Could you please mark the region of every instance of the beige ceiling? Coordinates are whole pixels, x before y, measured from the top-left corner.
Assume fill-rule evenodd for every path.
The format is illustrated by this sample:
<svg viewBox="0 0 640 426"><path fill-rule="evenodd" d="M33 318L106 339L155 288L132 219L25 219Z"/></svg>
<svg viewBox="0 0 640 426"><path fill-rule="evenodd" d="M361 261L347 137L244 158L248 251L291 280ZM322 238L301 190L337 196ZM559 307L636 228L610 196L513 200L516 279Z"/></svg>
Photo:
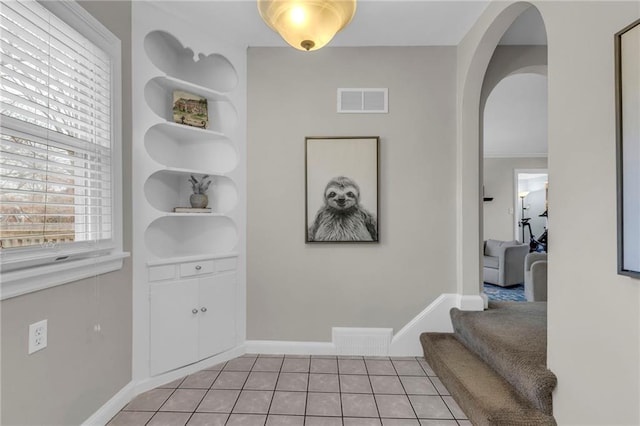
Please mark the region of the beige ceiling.
<svg viewBox="0 0 640 426"><path fill-rule="evenodd" d="M457 45L489 4L486 0L461 1L453 0L438 1L422 0L358 0L356 13L351 23L333 39L329 46L340 47L375 46L412 46ZM538 155L546 154L546 78L533 75L513 77L499 84L489 98L485 115L485 151L502 156L525 156L532 153ZM285 42L266 25L259 16L255 0L223 0L169 1L161 0L153 3L195 26L215 29L229 35L227 42L241 46L286 47ZM546 35L540 15L531 7L520 16L502 38L501 44L518 45L525 44L546 45Z"/></svg>
<svg viewBox="0 0 640 426"><path fill-rule="evenodd" d="M335 37L329 46L408 46L431 45L457 45L487 6L489 1L479 0L466 1L374 0L358 0L356 13L351 23ZM205 1L156 1L160 7L168 9L194 25L216 28L234 36L229 39L238 44L249 46L286 46L279 36L264 24L259 16L255 0L225 0Z"/></svg>

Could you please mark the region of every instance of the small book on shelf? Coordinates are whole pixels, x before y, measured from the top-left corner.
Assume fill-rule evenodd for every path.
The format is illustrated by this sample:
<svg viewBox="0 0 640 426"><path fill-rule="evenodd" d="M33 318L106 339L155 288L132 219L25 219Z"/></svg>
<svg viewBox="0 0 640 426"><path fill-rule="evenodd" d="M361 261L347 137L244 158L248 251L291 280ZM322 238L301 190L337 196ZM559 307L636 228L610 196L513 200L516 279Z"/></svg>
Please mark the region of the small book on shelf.
<svg viewBox="0 0 640 426"><path fill-rule="evenodd" d="M174 207L174 212L177 213L211 213L213 209L209 208L203 208L183 207Z"/></svg>

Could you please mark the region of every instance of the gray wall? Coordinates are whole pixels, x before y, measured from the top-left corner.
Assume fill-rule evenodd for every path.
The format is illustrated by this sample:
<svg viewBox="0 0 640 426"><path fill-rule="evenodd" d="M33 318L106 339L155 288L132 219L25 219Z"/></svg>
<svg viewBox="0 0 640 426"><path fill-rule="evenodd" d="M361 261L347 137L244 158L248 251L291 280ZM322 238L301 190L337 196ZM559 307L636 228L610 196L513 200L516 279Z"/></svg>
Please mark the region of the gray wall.
<svg viewBox="0 0 640 426"><path fill-rule="evenodd" d="M391 327L397 331L442 293L455 292L455 98L456 50L452 47L423 48L327 48L308 54L288 48L249 48L248 55L248 167L247 329L248 339L329 341L332 326L365 327ZM380 136L380 244L305 244L305 217L304 155L305 136ZM336 90L340 87L389 87L389 114L336 114Z"/></svg>
<svg viewBox="0 0 640 426"><path fill-rule="evenodd" d="M509 210L514 208L514 197L515 193L514 182L514 169L547 169L547 158L485 158L483 166L485 197L494 197L493 201L483 203L483 209L484 229L483 233L484 239L511 240L518 236L514 236L514 213ZM528 232L525 237L528 238Z"/></svg>
<svg viewBox="0 0 640 426"><path fill-rule="evenodd" d="M1 303L1 361L2 413L0 422L4 425L65 425L80 424L91 415L131 380L131 320L132 312L130 259L126 259L123 270L6 300ZM104 1L87 1L80 4L122 40L123 98L124 244L127 251L131 246L130 158L131 146L131 3L127 1L110 2ZM28 325L42 319L48 319L48 348L27 356ZM95 324L100 324L101 332L93 332Z"/></svg>
<svg viewBox="0 0 640 426"><path fill-rule="evenodd" d="M613 34L640 17L640 3L607 1L561 2L535 2L545 21L549 43L549 191L551 247L548 275L548 368L558 376L558 386L554 392L554 415L560 425L639 425L640 419L640 280L617 275L616 188L614 43Z"/></svg>

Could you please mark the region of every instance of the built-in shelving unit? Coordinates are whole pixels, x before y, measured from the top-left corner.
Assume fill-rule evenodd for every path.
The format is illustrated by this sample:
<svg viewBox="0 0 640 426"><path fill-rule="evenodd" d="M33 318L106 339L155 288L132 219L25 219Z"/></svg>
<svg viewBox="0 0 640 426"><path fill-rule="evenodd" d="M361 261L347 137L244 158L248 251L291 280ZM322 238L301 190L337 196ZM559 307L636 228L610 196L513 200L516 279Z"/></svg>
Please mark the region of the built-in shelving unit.
<svg viewBox="0 0 640 426"><path fill-rule="evenodd" d="M212 213L224 214L233 210L237 202L237 191L232 179L223 175L237 167L237 159L232 140L227 136L237 125L237 113L231 101L221 90L233 89L238 80L234 67L222 55L216 54L194 62L190 49L184 49L173 35L164 31L151 31L145 38L144 46L148 59L157 67L171 75L161 75L150 78L145 87L145 98L148 108L163 120L147 129L145 136L145 148L150 157L165 166L149 176L144 186L145 197L150 207L165 213L171 213L174 207L186 207L191 193L189 175L212 175L213 183L208 194ZM170 258L177 255L205 252L213 254L228 252L236 246L237 238L234 221L228 217L203 216L199 213L191 217L184 214L160 217L151 222L145 233L145 241L150 252L161 258ZM183 90L208 99L209 129L202 129L173 122L173 90Z"/></svg>
<svg viewBox="0 0 640 426"><path fill-rule="evenodd" d="M245 249L245 114L246 84L238 71L245 75L246 51L219 43L214 35L198 32L203 30L179 24L167 9L178 4L155 5L141 1L134 5L134 97L133 186L134 222L133 231L134 261L134 374L138 380L167 373L237 347L244 341ZM173 92L177 90L184 91L207 99L209 121L206 129L173 122ZM188 178L209 175L213 182L207 192L210 211L202 213L174 212L174 207L188 207L192 189Z"/></svg>

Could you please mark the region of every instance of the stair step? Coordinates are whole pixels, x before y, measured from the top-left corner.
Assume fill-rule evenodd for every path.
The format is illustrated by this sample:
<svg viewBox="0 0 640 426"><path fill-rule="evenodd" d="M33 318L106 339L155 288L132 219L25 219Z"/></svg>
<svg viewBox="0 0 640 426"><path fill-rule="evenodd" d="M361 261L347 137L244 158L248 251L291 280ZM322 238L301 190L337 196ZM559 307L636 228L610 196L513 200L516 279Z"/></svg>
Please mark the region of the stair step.
<svg viewBox="0 0 640 426"><path fill-rule="evenodd" d="M555 375L546 368L546 349L547 345L546 332L546 302L519 303L515 302L491 302L488 311L461 311L455 308L451 310L451 318L456 336L462 344L477 355L509 383L538 409L547 414L552 416L552 392L557 382Z"/></svg>
<svg viewBox="0 0 640 426"><path fill-rule="evenodd" d="M476 426L521 426L556 425L554 418L536 408L519 393L502 377L479 357L468 349L451 333L423 333L420 338L424 351L425 358L472 423Z"/></svg>

